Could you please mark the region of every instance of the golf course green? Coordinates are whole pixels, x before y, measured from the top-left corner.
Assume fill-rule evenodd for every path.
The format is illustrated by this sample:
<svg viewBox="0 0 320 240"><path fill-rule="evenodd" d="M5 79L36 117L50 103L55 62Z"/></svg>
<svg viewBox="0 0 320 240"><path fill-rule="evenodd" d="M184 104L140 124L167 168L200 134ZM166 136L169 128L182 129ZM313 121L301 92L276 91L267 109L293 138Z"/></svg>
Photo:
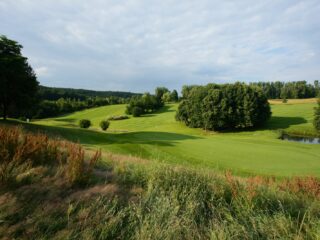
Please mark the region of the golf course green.
<svg viewBox="0 0 320 240"><path fill-rule="evenodd" d="M70 140L77 141L89 148L100 148L104 151L121 154L131 155L155 161L206 169L224 170L229 169L236 174L243 175L251 174L270 175L278 177L295 176L320 176L320 144L306 144L284 141L279 139L282 131L293 134L308 135L318 135L312 125L313 109L316 105L314 101L301 101L289 103L284 104L271 101L272 117L264 127L250 131L217 133L213 132L207 132L201 129L192 129L175 120L175 114L178 104L168 104L159 112L135 118L131 117L124 120L111 121L110 128L104 133L99 127L99 122L113 115L123 115L125 111L125 105L110 105L81 111L55 118L45 119L33 122L40 128L59 135ZM79 129L78 124L80 119L90 119L93 125L88 129Z"/></svg>

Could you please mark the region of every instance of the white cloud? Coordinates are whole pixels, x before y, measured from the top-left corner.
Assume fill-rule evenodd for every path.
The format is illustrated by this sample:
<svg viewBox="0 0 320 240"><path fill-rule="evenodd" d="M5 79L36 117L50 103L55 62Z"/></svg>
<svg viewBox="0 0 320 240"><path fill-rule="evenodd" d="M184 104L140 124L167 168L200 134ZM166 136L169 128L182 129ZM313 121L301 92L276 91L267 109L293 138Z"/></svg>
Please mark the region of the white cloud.
<svg viewBox="0 0 320 240"><path fill-rule="evenodd" d="M39 76L40 78L46 76L50 75L49 74L49 70L48 68L43 66L44 67L38 67L34 69L35 72L38 78Z"/></svg>
<svg viewBox="0 0 320 240"><path fill-rule="evenodd" d="M318 58L320 50L318 42L320 38L320 2L316 0L301 1L297 0L267 1L246 0L242 1L213 1L209 0L183 1L164 0L160 1L135 0L127 1L105 1L101 0L85 1L16 0L0 3L0 29L9 37L17 40L24 46L24 50L33 66L47 66L36 69L40 81L51 86L66 85L73 87L87 87L95 89L103 89L142 91L151 90L157 85L165 85L177 88L184 84L197 84L214 81L293 80L307 79L311 81L319 77L320 71Z"/></svg>

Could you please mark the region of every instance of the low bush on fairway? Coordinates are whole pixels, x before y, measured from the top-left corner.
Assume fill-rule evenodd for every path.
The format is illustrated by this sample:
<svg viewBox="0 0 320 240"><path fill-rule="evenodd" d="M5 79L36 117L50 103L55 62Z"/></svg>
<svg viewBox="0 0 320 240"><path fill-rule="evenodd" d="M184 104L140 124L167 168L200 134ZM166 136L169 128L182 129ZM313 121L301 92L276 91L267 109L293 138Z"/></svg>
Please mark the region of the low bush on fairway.
<svg viewBox="0 0 320 240"><path fill-rule="evenodd" d="M91 121L87 119L81 119L79 122L79 126L82 128L89 128L91 125Z"/></svg>
<svg viewBox="0 0 320 240"><path fill-rule="evenodd" d="M102 120L100 123L100 126L103 131L105 131L109 128L110 122L106 120Z"/></svg>

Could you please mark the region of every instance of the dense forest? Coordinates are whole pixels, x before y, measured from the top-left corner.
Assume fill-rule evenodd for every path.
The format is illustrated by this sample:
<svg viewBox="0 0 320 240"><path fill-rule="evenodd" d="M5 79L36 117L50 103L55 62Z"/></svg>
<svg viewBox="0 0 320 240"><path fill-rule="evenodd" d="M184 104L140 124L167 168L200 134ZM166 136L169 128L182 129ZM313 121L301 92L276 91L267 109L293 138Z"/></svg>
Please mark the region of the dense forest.
<svg viewBox="0 0 320 240"><path fill-rule="evenodd" d="M68 99L86 100L89 98L98 97L102 98L113 97L126 98L130 98L133 96L141 95L141 94L129 92L115 91L102 91L86 90L82 89L64 88L57 88L53 87L39 86L39 90L38 93L41 99L44 100L57 100L61 98Z"/></svg>
<svg viewBox="0 0 320 240"><path fill-rule="evenodd" d="M258 86L262 88L262 90L266 95L268 99L292 99L313 98L319 96L320 92L320 88L319 81L315 80L313 84L310 84L305 81L282 82L278 81L274 82L254 82L249 84L251 85Z"/></svg>

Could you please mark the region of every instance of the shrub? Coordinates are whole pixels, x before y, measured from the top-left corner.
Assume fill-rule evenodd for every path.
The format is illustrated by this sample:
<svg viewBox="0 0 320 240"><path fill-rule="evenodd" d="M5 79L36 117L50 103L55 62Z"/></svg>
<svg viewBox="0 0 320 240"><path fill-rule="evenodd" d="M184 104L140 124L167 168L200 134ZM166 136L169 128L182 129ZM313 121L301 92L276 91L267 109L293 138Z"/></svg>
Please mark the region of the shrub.
<svg viewBox="0 0 320 240"><path fill-rule="evenodd" d="M271 115L270 107L267 98L259 88L241 83L236 83L234 84L227 84L221 85L213 84L209 84L205 86L195 86L191 88L186 97L180 104L176 115L176 119L183 122L188 126L193 127L199 127L210 130L239 129L254 127L263 124Z"/></svg>
<svg viewBox="0 0 320 240"><path fill-rule="evenodd" d="M109 120L121 120L128 119L130 118L126 115L121 115L117 116L112 116L107 119Z"/></svg>
<svg viewBox="0 0 320 240"><path fill-rule="evenodd" d="M105 131L109 128L110 122L106 120L102 120L100 123L100 126L103 131Z"/></svg>
<svg viewBox="0 0 320 240"><path fill-rule="evenodd" d="M80 119L79 126L82 128L89 128L91 125L91 121L87 119L82 119L81 121Z"/></svg>
<svg viewBox="0 0 320 240"><path fill-rule="evenodd" d="M315 128L316 128L316 130L320 131L320 98L318 101L318 105L315 109L314 115L314 119L313 123Z"/></svg>
<svg viewBox="0 0 320 240"><path fill-rule="evenodd" d="M138 117L142 115L143 113L143 109L139 107L134 107L132 110L132 114L134 117Z"/></svg>

